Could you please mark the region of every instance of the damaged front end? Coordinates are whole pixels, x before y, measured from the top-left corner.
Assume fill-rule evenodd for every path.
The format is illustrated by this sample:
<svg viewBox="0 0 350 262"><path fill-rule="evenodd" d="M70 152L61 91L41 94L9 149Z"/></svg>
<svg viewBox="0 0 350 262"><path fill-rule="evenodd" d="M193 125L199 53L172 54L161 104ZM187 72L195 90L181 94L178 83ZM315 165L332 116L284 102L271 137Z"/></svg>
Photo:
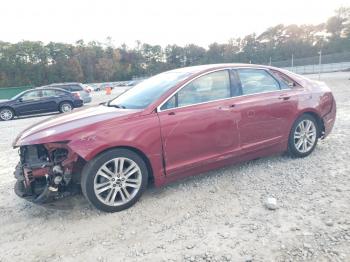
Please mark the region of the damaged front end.
<svg viewBox="0 0 350 262"><path fill-rule="evenodd" d="M52 143L21 146L19 149L20 161L16 167L15 173L14 173L17 180L15 186L15 193L19 196L35 203L46 203L59 198L79 192L80 188L79 184L81 171L85 163L83 159L81 158L68 147L66 142L61 142L57 143Z"/></svg>

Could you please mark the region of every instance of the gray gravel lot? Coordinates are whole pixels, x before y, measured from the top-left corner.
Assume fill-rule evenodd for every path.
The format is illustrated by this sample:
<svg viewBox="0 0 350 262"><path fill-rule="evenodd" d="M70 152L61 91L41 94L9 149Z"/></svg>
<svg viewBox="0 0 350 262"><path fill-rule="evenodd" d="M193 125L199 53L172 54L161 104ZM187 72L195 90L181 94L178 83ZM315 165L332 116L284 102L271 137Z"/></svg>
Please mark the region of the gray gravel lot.
<svg viewBox="0 0 350 262"><path fill-rule="evenodd" d="M333 131L329 137L319 143L315 151L309 157L302 159L294 159L284 156L275 156L227 167L178 182L162 188L149 188L139 202L133 207L121 213L108 214L102 213L93 208L80 196L71 197L63 202L58 202L50 209L31 204L17 197L13 191L14 179L12 173L18 159L17 152L11 148L11 142L20 131L30 124L40 121L48 116L21 119L8 122L1 122L0 161L0 261L267 261L350 261L350 95L350 73L331 73L322 75L322 79L332 88L337 101L337 120ZM278 208L274 210L267 209L265 201L269 196L276 199ZM93 97L94 104L107 98L102 92Z"/></svg>

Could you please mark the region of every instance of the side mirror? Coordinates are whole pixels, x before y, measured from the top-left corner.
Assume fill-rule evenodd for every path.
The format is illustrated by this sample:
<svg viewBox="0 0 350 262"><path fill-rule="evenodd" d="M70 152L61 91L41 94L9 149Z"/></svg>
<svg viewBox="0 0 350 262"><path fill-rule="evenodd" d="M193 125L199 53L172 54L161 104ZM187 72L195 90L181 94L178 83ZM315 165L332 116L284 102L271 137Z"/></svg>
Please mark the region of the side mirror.
<svg viewBox="0 0 350 262"><path fill-rule="evenodd" d="M288 85L290 87L295 87L296 86L295 82L289 82Z"/></svg>
<svg viewBox="0 0 350 262"><path fill-rule="evenodd" d="M18 100L18 102L23 102L23 98L21 96Z"/></svg>

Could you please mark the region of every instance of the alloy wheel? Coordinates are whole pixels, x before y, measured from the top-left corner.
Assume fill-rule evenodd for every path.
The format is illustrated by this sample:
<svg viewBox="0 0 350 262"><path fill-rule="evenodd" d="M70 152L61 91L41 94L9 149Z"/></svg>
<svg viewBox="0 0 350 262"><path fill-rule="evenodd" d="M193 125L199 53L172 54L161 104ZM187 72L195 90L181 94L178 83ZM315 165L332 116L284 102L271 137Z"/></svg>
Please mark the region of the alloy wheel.
<svg viewBox="0 0 350 262"><path fill-rule="evenodd" d="M69 112L72 111L72 106L70 104L66 103L64 103L63 105L62 103L61 110L61 111L65 113L65 112Z"/></svg>
<svg viewBox="0 0 350 262"><path fill-rule="evenodd" d="M110 160L103 164L99 169L94 179L94 192L96 196L100 201L106 205L111 206L118 206L123 205L133 199L140 189L142 180L141 170L139 166L131 159L122 157L118 157Z"/></svg>
<svg viewBox="0 0 350 262"><path fill-rule="evenodd" d="M5 121L10 120L13 118L13 114L11 110L9 109L3 109L2 111L1 109L0 115L1 119Z"/></svg>
<svg viewBox="0 0 350 262"><path fill-rule="evenodd" d="M317 135L316 127L313 121L312 121L308 119L305 119L299 123L295 130L294 135L294 143L296 150L297 150L301 153L306 153L310 151L313 147L316 141Z"/></svg>

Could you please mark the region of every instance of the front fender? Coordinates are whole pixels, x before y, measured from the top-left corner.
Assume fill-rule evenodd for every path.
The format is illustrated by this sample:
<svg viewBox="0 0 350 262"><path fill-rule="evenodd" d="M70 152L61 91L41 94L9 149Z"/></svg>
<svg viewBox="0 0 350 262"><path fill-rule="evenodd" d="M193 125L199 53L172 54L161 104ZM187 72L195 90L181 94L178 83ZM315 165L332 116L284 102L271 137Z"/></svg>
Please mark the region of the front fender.
<svg viewBox="0 0 350 262"><path fill-rule="evenodd" d="M133 148L143 153L149 160L152 167L154 177L161 176L163 175L162 161L162 146L159 122L158 118L156 114L151 114L145 116L131 119L127 122L119 123L117 127L112 125L106 125L105 128L100 128L95 132L89 133L91 134L81 135L68 143L69 148L85 160L89 161L96 157L99 154L111 148L124 147Z"/></svg>

